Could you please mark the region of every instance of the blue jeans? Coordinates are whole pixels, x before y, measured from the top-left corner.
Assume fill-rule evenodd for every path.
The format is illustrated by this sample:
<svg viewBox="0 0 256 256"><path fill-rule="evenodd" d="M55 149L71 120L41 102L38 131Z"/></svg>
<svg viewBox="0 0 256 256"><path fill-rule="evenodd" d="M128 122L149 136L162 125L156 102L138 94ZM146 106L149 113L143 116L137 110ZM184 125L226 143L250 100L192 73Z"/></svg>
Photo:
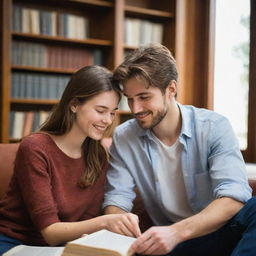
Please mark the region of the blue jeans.
<svg viewBox="0 0 256 256"><path fill-rule="evenodd" d="M18 240L7 236L2 234L0 234L0 256L2 256L2 254L14 247L18 245L21 245L22 243L22 242Z"/></svg>
<svg viewBox="0 0 256 256"><path fill-rule="evenodd" d="M256 256L256 197L254 197L249 200L241 210L226 224L218 230L210 234L197 238L186 241L176 246L172 252L167 255L170 256L189 256L187 255L196 256Z"/></svg>

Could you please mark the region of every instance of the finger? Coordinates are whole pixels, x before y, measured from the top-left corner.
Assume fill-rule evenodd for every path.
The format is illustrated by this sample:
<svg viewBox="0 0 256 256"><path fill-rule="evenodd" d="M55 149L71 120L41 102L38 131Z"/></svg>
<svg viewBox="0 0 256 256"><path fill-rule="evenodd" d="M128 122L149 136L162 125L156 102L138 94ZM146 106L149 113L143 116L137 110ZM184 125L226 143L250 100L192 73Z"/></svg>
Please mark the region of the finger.
<svg viewBox="0 0 256 256"><path fill-rule="evenodd" d="M148 244L150 245L144 250L141 250L139 253L146 255L159 255L159 249L160 249L157 243L154 243L154 241L152 241ZM153 240L152 238L151 240Z"/></svg>
<svg viewBox="0 0 256 256"><path fill-rule="evenodd" d="M121 216L121 220L120 218L118 222L116 225L120 231L124 234L128 236L135 237L136 237L136 233L137 234L134 230L135 230L134 226L131 221L127 214L125 214ZM139 225L135 222L137 226Z"/></svg>
<svg viewBox="0 0 256 256"><path fill-rule="evenodd" d="M123 222L127 229L129 229L129 230L133 235L131 236L136 237L138 237L142 234L141 233L138 223L139 219L138 221L138 216L131 213L128 213L123 216Z"/></svg>
<svg viewBox="0 0 256 256"><path fill-rule="evenodd" d="M139 225L139 220L138 216L133 214L131 214L127 215L127 216L130 222L129 225L130 223L130 227L129 227L130 229L133 233L135 237L139 237L141 235L141 231Z"/></svg>
<svg viewBox="0 0 256 256"><path fill-rule="evenodd" d="M144 243L145 243L149 241L151 237L150 232L147 231L141 235L131 246L132 249L137 252L140 251Z"/></svg>
<svg viewBox="0 0 256 256"><path fill-rule="evenodd" d="M132 237L134 237L134 235L132 231L129 230L131 229L127 228L127 227L124 223L120 223L118 226L118 228L121 234Z"/></svg>
<svg viewBox="0 0 256 256"><path fill-rule="evenodd" d="M151 238L148 239L143 241L140 240L139 242L138 240L136 252L139 253L144 254L145 250L146 251L153 246L154 242L155 241Z"/></svg>

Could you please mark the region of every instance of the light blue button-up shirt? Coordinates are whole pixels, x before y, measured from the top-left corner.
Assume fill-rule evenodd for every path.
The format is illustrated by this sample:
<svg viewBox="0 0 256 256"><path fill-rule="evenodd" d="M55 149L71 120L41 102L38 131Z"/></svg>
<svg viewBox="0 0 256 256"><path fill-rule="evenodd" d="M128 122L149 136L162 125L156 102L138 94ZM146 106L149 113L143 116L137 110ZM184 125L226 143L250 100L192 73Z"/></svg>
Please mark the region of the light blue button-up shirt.
<svg viewBox="0 0 256 256"><path fill-rule="evenodd" d="M178 139L182 145L181 164L188 201L190 206L194 213L199 212L215 199L226 196L244 202L251 198L251 189L248 184L245 166L236 137L228 120L224 117L212 111L196 108L192 106L184 106L178 103L182 118L182 127L180 135ZM157 163L159 159L157 149L157 145L151 135L150 130L141 128L134 118L117 127L113 139L113 143L110 150L111 159L108 174L108 182L103 207L110 205L116 206L126 211L131 211L135 194L133 190L136 185L140 192L146 209L155 225L168 225L172 222L162 203L161 198L160 184L157 178Z"/></svg>

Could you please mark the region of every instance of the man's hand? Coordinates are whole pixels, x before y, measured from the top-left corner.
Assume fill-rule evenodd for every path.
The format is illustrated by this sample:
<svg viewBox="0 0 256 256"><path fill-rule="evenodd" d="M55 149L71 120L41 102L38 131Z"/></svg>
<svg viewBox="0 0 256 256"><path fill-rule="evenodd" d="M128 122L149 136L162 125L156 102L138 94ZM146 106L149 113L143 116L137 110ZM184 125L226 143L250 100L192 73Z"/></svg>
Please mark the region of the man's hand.
<svg viewBox="0 0 256 256"><path fill-rule="evenodd" d="M138 254L155 255L161 255L169 253L180 241L178 234L177 230L176 232L175 226L171 225L173 226L162 226L160 227L156 226L149 229L140 236L132 245L130 249L133 252L140 253Z"/></svg>
<svg viewBox="0 0 256 256"><path fill-rule="evenodd" d="M105 226L105 228L113 232L128 236L134 237L138 237L142 234L141 233L139 226L139 220L137 215L130 213L124 213L120 214L112 214L104 215L105 221L106 221Z"/></svg>

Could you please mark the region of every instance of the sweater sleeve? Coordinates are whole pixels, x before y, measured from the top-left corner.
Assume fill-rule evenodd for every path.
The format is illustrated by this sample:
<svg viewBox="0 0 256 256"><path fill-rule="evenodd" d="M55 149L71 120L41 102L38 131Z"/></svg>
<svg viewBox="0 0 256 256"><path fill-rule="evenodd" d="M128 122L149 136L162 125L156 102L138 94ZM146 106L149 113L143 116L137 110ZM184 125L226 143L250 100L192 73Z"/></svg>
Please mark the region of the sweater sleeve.
<svg viewBox="0 0 256 256"><path fill-rule="evenodd" d="M52 187L51 182L49 166L49 163L46 150L44 150L40 142L34 139L26 138L20 145L17 155L15 163L14 172L18 183L25 206L32 221L35 227L39 231L53 223L59 222L57 207L51 192Z"/></svg>

